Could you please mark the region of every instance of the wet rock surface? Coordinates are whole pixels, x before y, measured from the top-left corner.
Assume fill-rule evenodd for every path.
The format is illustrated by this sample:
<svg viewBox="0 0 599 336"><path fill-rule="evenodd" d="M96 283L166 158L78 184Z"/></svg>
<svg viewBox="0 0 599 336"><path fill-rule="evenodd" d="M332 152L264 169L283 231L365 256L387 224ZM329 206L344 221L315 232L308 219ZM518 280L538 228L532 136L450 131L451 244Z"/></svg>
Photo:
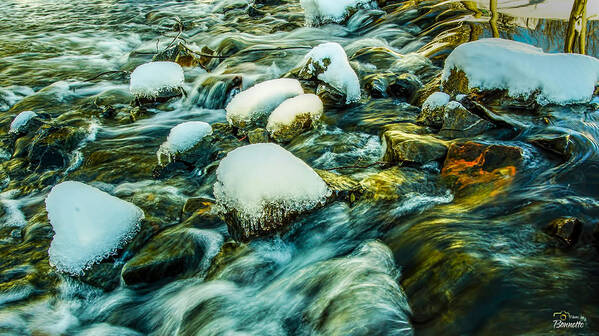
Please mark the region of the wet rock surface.
<svg viewBox="0 0 599 336"><path fill-rule="evenodd" d="M383 160L392 163L405 162L422 164L432 161L443 160L447 152L447 145L442 141L430 135L415 134L405 132L405 125L389 125L381 136L386 146L386 151Z"/></svg>

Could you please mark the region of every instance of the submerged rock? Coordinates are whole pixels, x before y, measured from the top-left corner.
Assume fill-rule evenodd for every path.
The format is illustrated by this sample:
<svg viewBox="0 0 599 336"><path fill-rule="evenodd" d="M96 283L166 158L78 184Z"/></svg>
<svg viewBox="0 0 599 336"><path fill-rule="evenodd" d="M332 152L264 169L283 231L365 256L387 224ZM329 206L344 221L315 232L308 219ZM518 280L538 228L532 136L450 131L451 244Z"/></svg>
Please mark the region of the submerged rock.
<svg viewBox="0 0 599 336"><path fill-rule="evenodd" d="M444 109L444 113L443 124L439 133L439 135L449 138L456 138L473 137L483 133L493 127L492 123L479 117L468 110L458 102L452 101L447 104Z"/></svg>
<svg viewBox="0 0 599 336"><path fill-rule="evenodd" d="M27 159L30 164L30 168L36 170L46 170L66 167L70 161L70 154L86 136L86 133L75 127L65 126L43 125L37 132L31 141L27 151Z"/></svg>
<svg viewBox="0 0 599 336"><path fill-rule="evenodd" d="M491 145L473 142L468 142L461 144L452 144L449 149L442 171L442 178L457 194L462 195L475 191L481 188L485 190L491 196L498 194L507 186L511 183L523 159L523 150L519 147L500 145Z"/></svg>
<svg viewBox="0 0 599 336"><path fill-rule="evenodd" d="M582 232L583 224L578 218L572 217L562 217L554 220L548 224L545 230L548 234L555 237L561 241L566 247L572 247L577 243Z"/></svg>
<svg viewBox="0 0 599 336"><path fill-rule="evenodd" d="M324 203L331 192L322 179L305 163L278 145L270 144L257 144L241 147L229 153L221 162L217 170L217 180L213 187L218 207L218 211L224 218L228 225L229 231L234 239L244 241L257 237L269 235L285 228L293 217L311 210Z"/></svg>
<svg viewBox="0 0 599 336"><path fill-rule="evenodd" d="M558 156L563 160L569 160L573 152L574 148L574 142L570 134L543 134L541 135L536 135L529 139L529 142L540 148L545 150Z"/></svg>
<svg viewBox="0 0 599 336"><path fill-rule="evenodd" d="M360 182L355 180L350 177L334 173L324 170L314 170L324 181L332 192L334 199L351 203L355 202L365 191Z"/></svg>
<svg viewBox="0 0 599 336"><path fill-rule="evenodd" d="M422 84L418 78L414 74L405 73L398 76L398 75L391 73L385 73L381 74L376 74L368 76L364 78L365 84L365 90L369 91L372 97L376 98L389 97L401 99L408 102L412 101L416 93L422 86Z"/></svg>
<svg viewBox="0 0 599 336"><path fill-rule="evenodd" d="M124 266L122 272L122 278L127 285L132 285L142 283L152 283L188 273L190 274L198 271L197 267L203 256L204 249L193 232L188 229L175 228L161 233L154 237L131 259Z"/></svg>
<svg viewBox="0 0 599 336"><path fill-rule="evenodd" d="M409 128L407 129L405 124L394 124L388 125L382 135L382 139L385 150L383 160L391 163L406 162L422 164L432 161L440 160L444 158L447 152L447 146L445 142L429 135L416 134L406 132Z"/></svg>
<svg viewBox="0 0 599 336"><path fill-rule="evenodd" d="M274 140L278 142L285 142L289 141L306 130L312 128L314 124L321 118L323 111L323 103L317 95L311 94L304 94L287 100L277 107L268 118L268 122L266 128Z"/></svg>

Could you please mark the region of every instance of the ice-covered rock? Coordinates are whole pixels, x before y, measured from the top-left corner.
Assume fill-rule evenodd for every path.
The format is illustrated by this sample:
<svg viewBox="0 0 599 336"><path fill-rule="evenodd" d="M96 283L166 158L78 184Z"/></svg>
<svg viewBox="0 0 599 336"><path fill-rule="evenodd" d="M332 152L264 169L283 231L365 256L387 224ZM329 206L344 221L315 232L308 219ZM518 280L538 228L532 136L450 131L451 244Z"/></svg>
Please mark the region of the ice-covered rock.
<svg viewBox="0 0 599 336"><path fill-rule="evenodd" d="M342 46L337 43L330 42L322 44L314 48L305 56L303 64L298 74L300 78L308 80L318 80L323 82L344 95L346 105L358 101L361 97L360 85L358 77L350 65L346 54Z"/></svg>
<svg viewBox="0 0 599 336"><path fill-rule="evenodd" d="M272 138L279 142L288 141L310 127L322 116L323 110L323 103L317 95L311 94L305 94L286 100L273 111L270 116L266 127Z"/></svg>
<svg viewBox="0 0 599 336"><path fill-rule="evenodd" d="M157 153L158 163L162 165L162 157L166 157L170 161L174 157L191 149L199 143L207 136L212 134L212 128L208 123L200 121L191 121L182 123L172 128L165 142L160 147Z"/></svg>
<svg viewBox="0 0 599 336"><path fill-rule="evenodd" d="M144 216L143 211L133 204L120 199L83 183L72 181L67 181L54 186L46 199L46 207L49 219L55 234L49 249L50 263L62 272L79 275L94 264L113 254L133 238L140 228L140 223Z"/></svg>
<svg viewBox="0 0 599 336"><path fill-rule="evenodd" d="M359 9L368 9L377 7L376 1L370 0L300 0L300 3L305 12L306 25L311 26L315 26L328 23L342 23L355 11Z"/></svg>
<svg viewBox="0 0 599 336"><path fill-rule="evenodd" d="M263 123L272 111L284 101L289 98L297 96L304 93L299 81L294 79L284 78L278 79L270 80L257 84L250 88L237 94L226 107L226 118L231 125L241 128L245 128L252 125Z"/></svg>
<svg viewBox="0 0 599 336"><path fill-rule="evenodd" d="M278 145L270 143L262 143L242 147L232 151L222 160L217 170L217 180L214 186L214 194L216 198L218 211L223 214L233 237L240 240L248 240L255 237L272 233L284 227L290 219L299 214L312 209L325 202L332 193L320 176L310 167L306 163Z"/></svg>
<svg viewBox="0 0 599 336"><path fill-rule="evenodd" d="M130 82L130 93L139 99L150 99L167 98L180 95L180 89L184 82L184 73L182 68L179 64L172 62L158 61L143 64L137 67L131 75Z"/></svg>
<svg viewBox="0 0 599 336"><path fill-rule="evenodd" d="M35 112L31 111L26 111L19 113L13 120L10 125L9 133L18 133L25 129L26 126L29 121L37 115Z"/></svg>
<svg viewBox="0 0 599 336"><path fill-rule="evenodd" d="M422 106L421 113L418 118L418 122L422 124L436 128L441 128L443 124L444 120L444 110L445 106L450 102L450 97L448 94L441 92L434 92L426 99Z"/></svg>
<svg viewBox="0 0 599 336"><path fill-rule="evenodd" d="M530 45L515 41L493 38L480 40L463 44L458 47L450 54L445 63L442 78L443 90L451 94L503 90L510 98L526 101L534 101L540 105L582 103L590 101L599 78L599 60L593 57L578 54L544 53L542 49Z"/></svg>

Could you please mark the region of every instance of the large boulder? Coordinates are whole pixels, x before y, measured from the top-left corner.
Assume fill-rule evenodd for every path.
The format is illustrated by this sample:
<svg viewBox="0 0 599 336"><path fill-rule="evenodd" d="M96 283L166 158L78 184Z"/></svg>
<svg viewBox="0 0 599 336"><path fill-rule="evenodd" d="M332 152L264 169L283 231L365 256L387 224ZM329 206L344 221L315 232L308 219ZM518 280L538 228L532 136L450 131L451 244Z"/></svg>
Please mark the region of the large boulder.
<svg viewBox="0 0 599 336"><path fill-rule="evenodd" d="M207 123L199 121L191 121L179 124L172 128L165 142L162 144L157 152L157 157L159 165L161 165L178 160L194 164L200 161L205 161L209 155L209 141L204 141L205 138L211 135L213 131L211 126Z"/></svg>
<svg viewBox="0 0 599 336"><path fill-rule="evenodd" d="M177 63L166 61L157 61L143 64L139 66L132 72L130 80L130 93L134 96L137 103L141 104L167 101L172 98L181 96L183 93L184 73L182 67Z"/></svg>
<svg viewBox="0 0 599 336"><path fill-rule="evenodd" d="M442 79L443 90L451 95L472 93L484 95L489 94L501 98L508 98L521 103L537 105L583 103L590 101L599 78L599 60L590 56L574 54L546 54L541 49L525 43L501 39L483 39L459 45L446 59Z"/></svg>

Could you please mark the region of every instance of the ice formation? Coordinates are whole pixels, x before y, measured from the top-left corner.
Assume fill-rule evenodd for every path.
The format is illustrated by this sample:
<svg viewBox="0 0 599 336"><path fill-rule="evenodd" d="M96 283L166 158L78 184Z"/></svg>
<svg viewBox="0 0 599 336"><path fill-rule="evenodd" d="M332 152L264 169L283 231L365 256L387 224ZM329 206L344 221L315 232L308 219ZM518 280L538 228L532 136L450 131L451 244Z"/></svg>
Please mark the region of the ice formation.
<svg viewBox="0 0 599 336"><path fill-rule="evenodd" d="M115 253L120 248L134 237L140 227L140 223L144 216L143 211L132 203L127 202L86 184L73 181L66 181L53 187L46 200L46 207L49 219L55 234L49 249L50 263L59 270L71 274L80 275L94 264Z"/></svg>
<svg viewBox="0 0 599 336"><path fill-rule="evenodd" d="M463 44L457 47L446 60L442 78L443 86L450 77L452 71L463 71L467 78L469 89L490 90L498 89L506 91L511 98L527 99L534 96L540 105L555 104L583 103L591 100L595 86L599 80L599 59L585 55L557 53L553 54L545 53L539 48L519 42L494 38L480 40Z"/></svg>
<svg viewBox="0 0 599 336"><path fill-rule="evenodd" d="M25 111L20 113L15 117L10 125L9 133L17 133L21 131L33 117L37 116L36 112L30 111Z"/></svg>
<svg viewBox="0 0 599 336"><path fill-rule="evenodd" d="M316 75L318 79L328 84L334 88L345 94L347 104L358 101L361 96L360 85L358 77L350 65L346 54L342 46L337 43L331 42L319 45L310 51L305 57L305 61L309 71L315 72L314 63L318 64L318 66L326 70Z"/></svg>
<svg viewBox="0 0 599 336"><path fill-rule="evenodd" d="M176 154L184 152L192 148L200 142L205 137L212 134L212 127L208 123L200 121L191 121L179 124L171 129L166 141L161 146L157 153L158 161L161 165L161 156L164 155L170 158Z"/></svg>
<svg viewBox="0 0 599 336"><path fill-rule="evenodd" d="M307 25L312 26L328 23L340 23L346 20L351 11L361 8L377 8L376 1L370 0L300 0L300 3L305 12L305 16Z"/></svg>
<svg viewBox="0 0 599 336"><path fill-rule="evenodd" d="M280 146L270 143L260 143L237 148L229 153L221 162L217 170L217 180L214 186L214 194L219 205L227 211L234 210L245 226L253 226L262 222L265 217L270 216L281 219L290 213L297 213L311 209L324 202L331 192L325 183L315 171L304 162Z"/></svg>
<svg viewBox="0 0 599 336"><path fill-rule="evenodd" d="M318 120L322 116L323 110L323 103L317 95L311 94L303 94L285 101L274 110L269 117L266 129L272 134L284 127L292 127L298 118L304 117L307 119L314 121Z"/></svg>
<svg viewBox="0 0 599 336"><path fill-rule="evenodd" d="M184 82L184 73L182 68L178 63L161 61L159 62L151 62L138 66L131 75L130 82L130 91L133 96L140 98L156 98L161 94L181 87Z"/></svg>
<svg viewBox="0 0 599 336"><path fill-rule="evenodd" d="M231 125L243 128L251 124L262 121L280 104L287 99L304 93L299 81L294 79L285 78L270 80L257 84L250 88L237 94L226 107L226 118Z"/></svg>
<svg viewBox="0 0 599 336"><path fill-rule="evenodd" d="M448 94L441 92L434 92L427 98L423 104L422 108L425 109L431 109L431 110L444 107L446 105L450 102L450 97Z"/></svg>

